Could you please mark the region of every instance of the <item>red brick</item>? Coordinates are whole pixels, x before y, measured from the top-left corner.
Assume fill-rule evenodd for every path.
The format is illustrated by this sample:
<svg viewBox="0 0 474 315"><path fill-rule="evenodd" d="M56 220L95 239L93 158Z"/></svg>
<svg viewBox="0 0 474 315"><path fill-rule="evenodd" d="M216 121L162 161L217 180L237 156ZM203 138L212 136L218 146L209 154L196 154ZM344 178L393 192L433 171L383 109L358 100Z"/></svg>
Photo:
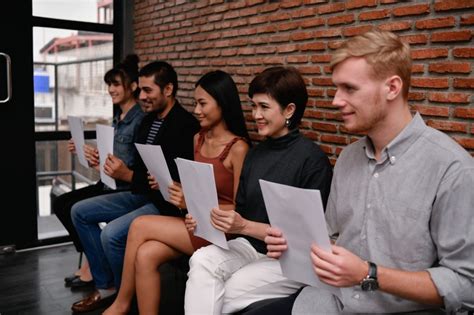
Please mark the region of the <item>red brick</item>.
<svg viewBox="0 0 474 315"><path fill-rule="evenodd" d="M327 123L319 122L315 122L313 123L312 124L312 128L315 130L317 130L329 132L337 132L337 125L334 123Z"/></svg>
<svg viewBox="0 0 474 315"><path fill-rule="evenodd" d="M408 29L412 28L412 22L406 21L399 21L401 22L396 22L386 23L379 25L379 28L383 30L395 32L396 31L408 30Z"/></svg>
<svg viewBox="0 0 474 315"><path fill-rule="evenodd" d="M447 27L451 27L455 25L455 18L452 16L447 16L449 17L433 18L435 19L420 20L415 23L416 28L419 29L430 29Z"/></svg>
<svg viewBox="0 0 474 315"><path fill-rule="evenodd" d="M363 12L359 14L359 20L362 21L374 20L387 18L390 16L391 10L387 9L385 9L383 10L373 11Z"/></svg>
<svg viewBox="0 0 474 315"><path fill-rule="evenodd" d="M319 146L323 152L330 155L333 154L334 151L332 146L323 144L319 145Z"/></svg>
<svg viewBox="0 0 474 315"><path fill-rule="evenodd" d="M455 141L456 141L462 146L466 149L474 149L474 138L458 137L453 137Z"/></svg>
<svg viewBox="0 0 474 315"><path fill-rule="evenodd" d="M268 20L268 16L253 16L248 19L248 23L251 25L258 24L266 23Z"/></svg>
<svg viewBox="0 0 474 315"><path fill-rule="evenodd" d="M413 87L430 88L447 88L449 87L448 78L437 78L419 77L415 77L411 79L411 84Z"/></svg>
<svg viewBox="0 0 474 315"><path fill-rule="evenodd" d="M291 18L295 19L307 17L314 16L315 14L315 10L312 9L314 8L306 8L305 6L305 8L292 11L291 14Z"/></svg>
<svg viewBox="0 0 474 315"><path fill-rule="evenodd" d="M300 22L300 26L303 28L307 28L312 27L324 25L326 21L324 18L311 18L311 19Z"/></svg>
<svg viewBox="0 0 474 315"><path fill-rule="evenodd" d="M347 0L349 1L345 1L346 5L346 9L352 9L366 7L372 7L377 6L377 1L375 0Z"/></svg>
<svg viewBox="0 0 474 315"><path fill-rule="evenodd" d="M465 30L461 31L456 31L446 32L432 33L431 36L431 41L434 42L442 42L463 41L467 41L471 40L472 36L471 31Z"/></svg>
<svg viewBox="0 0 474 315"><path fill-rule="evenodd" d="M309 56L305 55L300 55L298 56L292 55L288 56L287 55L286 59L288 63L304 63L308 62L309 58Z"/></svg>
<svg viewBox="0 0 474 315"><path fill-rule="evenodd" d="M302 67L298 67L299 72L302 74L320 74L321 72L320 66L300 66ZM314 96L316 95L312 95L310 96Z"/></svg>
<svg viewBox="0 0 474 315"><path fill-rule="evenodd" d="M331 29L319 30L314 32L314 37L318 38L337 37L341 35L341 30L338 28L329 28Z"/></svg>
<svg viewBox="0 0 474 315"><path fill-rule="evenodd" d="M412 35L402 35L400 36L402 40L410 44L423 44L427 43L428 39L427 35L425 34L416 34Z"/></svg>
<svg viewBox="0 0 474 315"><path fill-rule="evenodd" d="M284 44L286 45L276 46L278 47L276 49L278 53L284 53L293 52L298 50L298 46L295 44Z"/></svg>
<svg viewBox="0 0 474 315"><path fill-rule="evenodd" d="M429 4L416 4L418 5L407 6L394 8L392 12L394 16L398 16L396 17L402 16L415 15L428 14L430 10L430 8Z"/></svg>
<svg viewBox="0 0 474 315"><path fill-rule="evenodd" d="M461 20L460 21L461 25L470 25L474 24L474 14L469 14L471 15L466 14L461 16Z"/></svg>
<svg viewBox="0 0 474 315"><path fill-rule="evenodd" d="M463 47L461 48L457 48L453 49L453 55L454 57L463 58L474 58L474 48L472 47Z"/></svg>
<svg viewBox="0 0 474 315"><path fill-rule="evenodd" d="M474 1L470 0L451 0L447 1L445 0L441 0L443 1L438 1L436 2L434 7L435 11L443 11L461 9L470 8L474 8Z"/></svg>
<svg viewBox="0 0 474 315"><path fill-rule="evenodd" d="M326 142L340 144L348 144L349 142L347 136L334 135L330 135L324 134L322 135L321 135L320 139L322 142Z"/></svg>
<svg viewBox="0 0 474 315"><path fill-rule="evenodd" d="M286 1L282 1L280 4L281 7L283 8L287 8L296 7L301 5L301 1L299 0L294 0L292 1L288 0Z"/></svg>
<svg viewBox="0 0 474 315"><path fill-rule="evenodd" d="M326 78L321 77L317 78L313 78L312 80L312 84L314 85L321 86L333 86L332 79L330 78Z"/></svg>
<svg viewBox="0 0 474 315"><path fill-rule="evenodd" d="M421 114L425 116L449 117L449 107L441 106L437 106L417 105L413 105L412 108L417 111Z"/></svg>
<svg viewBox="0 0 474 315"><path fill-rule="evenodd" d="M332 3L334 4L329 4L323 5L318 7L317 12L317 14L325 14L329 13L340 12L345 10L345 4L343 3Z"/></svg>
<svg viewBox="0 0 474 315"><path fill-rule="evenodd" d="M409 92L408 99L410 101L421 101L425 99L425 93L419 92Z"/></svg>
<svg viewBox="0 0 474 315"><path fill-rule="evenodd" d="M277 14L273 14L268 17L269 16L264 16L268 19L273 22L276 21L289 21L291 18L290 14L286 12L284 12ZM297 24L295 23L294 23L295 25Z"/></svg>
<svg viewBox="0 0 474 315"><path fill-rule="evenodd" d="M295 32L290 35L291 40L296 41L311 39L313 38L313 32L311 31L303 31L301 32Z"/></svg>
<svg viewBox="0 0 474 315"><path fill-rule="evenodd" d="M277 42L289 42L290 40L290 35L288 34L284 34L280 35L272 34L272 36L270 38L270 42L274 43Z"/></svg>
<svg viewBox="0 0 474 315"><path fill-rule="evenodd" d="M354 16L353 14L350 14L346 15L340 15L329 18L328 19L327 23L329 24L327 25L351 24L350 23L354 22Z"/></svg>
<svg viewBox="0 0 474 315"><path fill-rule="evenodd" d="M447 57L448 55L448 49L446 48L430 48L428 49L422 49L414 50L414 48L411 52L411 55L412 59L430 59L443 57Z"/></svg>
<svg viewBox="0 0 474 315"><path fill-rule="evenodd" d="M301 44L298 46L300 51L315 51L324 50L326 49L326 45L325 42L313 42L315 43L311 43Z"/></svg>
<svg viewBox="0 0 474 315"><path fill-rule="evenodd" d="M458 107L454 110L454 116L460 118L465 118L474 119L474 108L470 108Z"/></svg>
<svg viewBox="0 0 474 315"><path fill-rule="evenodd" d="M440 62L438 63L431 63L428 68L429 72L440 73L470 73L471 71L471 64L466 62L462 63L456 62Z"/></svg>
<svg viewBox="0 0 474 315"><path fill-rule="evenodd" d="M316 63L329 63L331 59L331 55L312 55L311 58L311 62Z"/></svg>
<svg viewBox="0 0 474 315"><path fill-rule="evenodd" d="M319 133L312 131L302 130L301 133L306 137L314 141L319 141Z"/></svg>
<svg viewBox="0 0 474 315"><path fill-rule="evenodd" d="M456 78L455 77L453 86L456 88L465 88L474 89L474 78Z"/></svg>
<svg viewBox="0 0 474 315"><path fill-rule="evenodd" d="M427 120L426 123L429 126L439 130L450 132L459 132L466 133L467 131L467 123L463 122L446 121L434 120Z"/></svg>
<svg viewBox="0 0 474 315"><path fill-rule="evenodd" d="M416 64L416 63L411 66L411 73L421 73L425 72L425 65L423 64Z"/></svg>
<svg viewBox="0 0 474 315"><path fill-rule="evenodd" d="M357 26L344 28L343 31L343 35L346 36L355 36L363 33L373 28L373 26L369 25L363 25L361 26Z"/></svg>
<svg viewBox="0 0 474 315"><path fill-rule="evenodd" d="M345 41L330 41L328 44L328 46L329 48L334 50L340 47L344 42Z"/></svg>
<svg viewBox="0 0 474 315"><path fill-rule="evenodd" d="M449 93L431 92L428 97L429 101L435 102L448 103L469 103L469 101L471 94L461 93Z"/></svg>
<svg viewBox="0 0 474 315"><path fill-rule="evenodd" d="M332 101L326 100L316 100L315 102L315 106L319 108L324 108L337 109L337 107L336 106L332 104Z"/></svg>

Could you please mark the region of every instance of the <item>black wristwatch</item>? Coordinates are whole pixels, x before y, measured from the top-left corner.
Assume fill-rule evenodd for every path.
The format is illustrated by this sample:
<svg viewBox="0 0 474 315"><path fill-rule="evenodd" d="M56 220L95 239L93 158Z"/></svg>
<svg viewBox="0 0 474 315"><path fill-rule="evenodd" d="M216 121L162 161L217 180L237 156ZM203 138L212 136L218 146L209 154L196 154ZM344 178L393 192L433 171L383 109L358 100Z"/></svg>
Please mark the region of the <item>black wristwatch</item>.
<svg viewBox="0 0 474 315"><path fill-rule="evenodd" d="M368 275L362 280L360 284L363 291L374 291L378 289L379 287L377 279L377 267L375 263L368 261L369 268L368 273Z"/></svg>

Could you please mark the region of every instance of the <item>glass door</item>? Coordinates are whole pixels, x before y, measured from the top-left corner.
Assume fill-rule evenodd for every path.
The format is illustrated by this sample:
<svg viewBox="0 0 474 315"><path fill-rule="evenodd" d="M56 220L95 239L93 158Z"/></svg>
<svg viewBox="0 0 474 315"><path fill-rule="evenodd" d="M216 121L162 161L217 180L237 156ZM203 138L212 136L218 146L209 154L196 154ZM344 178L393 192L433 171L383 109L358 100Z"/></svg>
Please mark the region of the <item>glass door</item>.
<svg viewBox="0 0 474 315"><path fill-rule="evenodd" d="M33 71L32 44L32 9L30 1L2 1L0 7L0 130L2 150L0 156L0 171L2 181L0 215L0 251L8 250L10 245L14 245L18 248L29 247L37 241L36 201L35 152L34 128L33 93L33 81L30 76Z"/></svg>

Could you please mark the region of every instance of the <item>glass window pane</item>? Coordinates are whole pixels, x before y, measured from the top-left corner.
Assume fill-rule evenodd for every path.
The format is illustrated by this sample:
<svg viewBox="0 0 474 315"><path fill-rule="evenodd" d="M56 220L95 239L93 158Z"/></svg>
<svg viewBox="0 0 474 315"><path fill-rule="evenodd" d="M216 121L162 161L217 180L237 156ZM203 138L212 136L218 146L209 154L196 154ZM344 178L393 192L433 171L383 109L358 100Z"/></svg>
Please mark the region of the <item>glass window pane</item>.
<svg viewBox="0 0 474 315"><path fill-rule="evenodd" d="M89 22L105 24L113 24L113 0L81 0L77 1L65 0L33 0L33 16L71 20L85 22Z"/></svg>
<svg viewBox="0 0 474 315"><path fill-rule="evenodd" d="M67 115L82 116L86 123L86 129L95 130L95 123L111 124L113 110L109 96L107 92L107 87L103 80L104 73L111 68L113 63L113 36L109 34L34 27L34 75L35 131L48 131L69 130L67 123Z"/></svg>
<svg viewBox="0 0 474 315"><path fill-rule="evenodd" d="M79 164L75 158L71 155L67 149L67 141L43 141L41 142L36 142L37 185L38 207L38 238L43 239L60 236L67 235L67 232L58 220L52 210L51 205L55 198L74 189L80 188L96 182L99 178L99 173L92 168L88 169Z"/></svg>

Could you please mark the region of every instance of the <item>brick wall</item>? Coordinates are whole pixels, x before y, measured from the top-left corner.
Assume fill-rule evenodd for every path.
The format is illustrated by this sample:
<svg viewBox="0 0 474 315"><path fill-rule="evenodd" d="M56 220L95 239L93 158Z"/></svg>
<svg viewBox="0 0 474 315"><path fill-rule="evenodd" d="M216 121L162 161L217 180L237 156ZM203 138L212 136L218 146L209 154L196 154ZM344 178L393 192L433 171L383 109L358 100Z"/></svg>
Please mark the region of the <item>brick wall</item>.
<svg viewBox="0 0 474 315"><path fill-rule="evenodd" d="M178 97L191 111L194 84L201 75L212 69L221 69L231 73L238 86L248 122L248 128L254 140L258 140L250 114L246 95L248 84L255 75L267 67L277 65L290 65L298 68L305 78L310 97L302 127L304 133L319 144L334 162L343 147L356 139L357 135L348 134L344 130L337 110L331 103L335 90L331 82L331 74L328 65L331 53L341 42L366 30L374 24L385 30L394 31L411 44L414 58L412 85L409 101L413 109L421 113L428 125L443 131L453 137L474 156L474 107L472 103L474 83L473 72L474 49L472 42L474 27L474 0L419 1L371 0L330 1L316 0L284 1L279 2L254 0L240 1L177 1L135 0L134 29L136 51L144 62L160 59L170 62L178 71L180 87Z"/></svg>

